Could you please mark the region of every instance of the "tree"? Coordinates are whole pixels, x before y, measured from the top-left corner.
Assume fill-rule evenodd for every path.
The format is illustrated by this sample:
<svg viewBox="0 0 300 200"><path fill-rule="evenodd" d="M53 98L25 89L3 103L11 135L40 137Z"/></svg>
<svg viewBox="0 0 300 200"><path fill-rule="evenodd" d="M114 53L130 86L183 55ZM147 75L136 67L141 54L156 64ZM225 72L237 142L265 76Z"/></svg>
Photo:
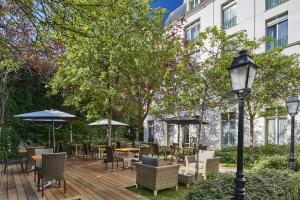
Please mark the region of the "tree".
<svg viewBox="0 0 300 200"><path fill-rule="evenodd" d="M66 105L73 105L78 109L86 113L88 119L93 119L104 115L109 119L108 132L108 143L111 144L111 121L114 112L119 112L135 105L141 110L151 96L153 84L157 84L157 74L163 60L159 61L161 55L157 54L163 50L153 49L161 41L163 36L162 18L162 10L159 9L153 10L148 6L148 1L140 0L137 1L125 0L110 3L105 6L77 4L71 6L71 12L65 13L69 20L65 24L72 24L75 28L80 27L84 30L83 34L68 32L68 37L65 37L64 43L67 47L66 51L59 61L59 68L51 84L52 90L56 93L62 90L66 98L65 101ZM149 58L155 58L154 62L151 64ZM148 77L155 78L153 82L149 81ZM58 32L57 37L66 33ZM154 64L158 64L154 69ZM141 112L137 112L139 117ZM146 90L142 90L144 86Z"/></svg>
<svg viewBox="0 0 300 200"><path fill-rule="evenodd" d="M254 133L255 126L254 121L258 118L264 116L267 108L272 108L284 105L286 100L289 95L295 94L299 94L300 92L299 80L300 76L299 59L298 55L285 55L282 48L278 48L259 54L253 54L254 59L256 64L260 67L257 74L254 84L253 84L251 93L246 97L246 112L249 119L250 127L249 131L250 135L250 145L249 154L252 161L253 159ZM255 48L251 51L254 52Z"/></svg>
<svg viewBox="0 0 300 200"><path fill-rule="evenodd" d="M219 30L215 27L207 29L199 35L197 41L191 42L183 40L181 50L178 52L176 60L170 69L161 93L156 100L157 103L154 107L154 113L165 113L177 115L181 113L195 114L199 115L198 134L198 138L196 147L197 157L197 164L199 160L199 150L201 143L201 133L203 129L202 125L205 120L205 112L209 109L228 106L228 96L232 96L231 94L227 68L230 64L232 59L235 55L237 51L228 48L233 45L238 49L246 43L248 42L246 35L242 33L238 33L234 38L229 38L223 30ZM196 177L198 177L198 165L197 168Z"/></svg>
<svg viewBox="0 0 300 200"><path fill-rule="evenodd" d="M49 72L53 72L54 61L56 57L56 53L60 50L60 46L52 41L46 40L44 36L46 26L39 22L37 15L33 9L38 7L38 5L34 6L34 1L14 1L4 0L0 2L0 47L0 139L1 137L1 128L4 123L5 109L5 105L8 96L7 89L7 83L8 77L11 72L15 72L21 68L32 69L36 70L43 74L49 75Z"/></svg>

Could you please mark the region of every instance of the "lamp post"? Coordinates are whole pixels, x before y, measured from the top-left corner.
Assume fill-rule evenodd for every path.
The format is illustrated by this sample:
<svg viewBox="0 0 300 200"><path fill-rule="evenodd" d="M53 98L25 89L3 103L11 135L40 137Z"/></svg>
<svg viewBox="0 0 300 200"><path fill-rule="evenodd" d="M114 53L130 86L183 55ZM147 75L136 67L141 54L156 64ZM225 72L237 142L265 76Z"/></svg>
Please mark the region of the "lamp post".
<svg viewBox="0 0 300 200"><path fill-rule="evenodd" d="M295 116L297 115L299 107L299 101L300 103L299 96L289 96L287 102L286 102L288 109L288 111L291 117L291 139L290 150L289 167L291 170L295 171L296 167L296 162L294 152L294 147L295 143L294 136L295 128L294 130L295 122Z"/></svg>
<svg viewBox="0 0 300 200"><path fill-rule="evenodd" d="M232 87L233 91L237 94L238 100L239 113L238 132L237 160L237 168L235 182L235 188L234 199L239 200L243 200L245 196L245 180L243 170L243 157L244 135L244 112L245 96L250 93L251 89L258 67L255 65L252 57L248 55L247 50L243 50L239 52L239 56L234 59L229 69L228 68Z"/></svg>

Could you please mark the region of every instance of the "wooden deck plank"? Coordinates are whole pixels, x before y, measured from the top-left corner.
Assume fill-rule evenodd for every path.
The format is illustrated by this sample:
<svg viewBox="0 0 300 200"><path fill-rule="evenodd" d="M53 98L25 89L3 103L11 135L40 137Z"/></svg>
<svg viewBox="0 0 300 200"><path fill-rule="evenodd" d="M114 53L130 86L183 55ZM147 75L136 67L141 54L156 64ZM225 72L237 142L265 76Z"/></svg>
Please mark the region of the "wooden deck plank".
<svg viewBox="0 0 300 200"><path fill-rule="evenodd" d="M8 199L7 192L8 192L7 181L7 174L4 174L4 167L2 164L2 168L1 175L2 173L1 180L1 184L0 193L1 191L0 196L1 198L0 199L4 199L2 200Z"/></svg>
<svg viewBox="0 0 300 200"><path fill-rule="evenodd" d="M16 165L8 167L7 174L3 174L3 169L0 170L0 200L37 200L35 199L44 200L56 200L60 199L73 200L77 199L84 200L130 200L145 199L145 198L126 189L127 187L135 184L135 171L128 170L124 170L120 168L113 171L109 169L105 171L105 164L99 160L83 160L79 158L72 158L66 160L65 174L67 186L67 192L64 194L63 181L61 184L61 188L57 188L57 185L55 185L45 188L43 198L41 192L37 191L37 186L35 181L34 183L34 177L32 172L28 176L21 171L21 167ZM1 169L3 165L0 165Z"/></svg>
<svg viewBox="0 0 300 200"><path fill-rule="evenodd" d="M25 200L27 199L26 196L20 177L20 173L22 173L22 170L16 166L14 166L13 169L14 178L15 182L16 191L18 199L19 200Z"/></svg>
<svg viewBox="0 0 300 200"><path fill-rule="evenodd" d="M19 199L17 197L17 192L14 178L13 167L15 166L11 166L9 167L8 168L7 172L8 180L7 178L8 182L8 199L11 200L15 200Z"/></svg>

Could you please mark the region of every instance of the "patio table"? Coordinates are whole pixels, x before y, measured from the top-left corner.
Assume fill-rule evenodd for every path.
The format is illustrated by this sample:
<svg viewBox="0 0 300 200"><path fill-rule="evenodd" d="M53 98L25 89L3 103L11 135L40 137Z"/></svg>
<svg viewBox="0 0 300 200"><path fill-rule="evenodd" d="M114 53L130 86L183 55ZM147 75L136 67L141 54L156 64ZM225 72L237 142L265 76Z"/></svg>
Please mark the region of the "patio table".
<svg viewBox="0 0 300 200"><path fill-rule="evenodd" d="M118 152L125 152L123 153L128 152L129 153L130 152L135 153L139 153L139 148L116 148L115 151Z"/></svg>
<svg viewBox="0 0 300 200"><path fill-rule="evenodd" d="M32 160L36 161L41 160L42 160L42 155L33 155L35 156L31 156Z"/></svg>

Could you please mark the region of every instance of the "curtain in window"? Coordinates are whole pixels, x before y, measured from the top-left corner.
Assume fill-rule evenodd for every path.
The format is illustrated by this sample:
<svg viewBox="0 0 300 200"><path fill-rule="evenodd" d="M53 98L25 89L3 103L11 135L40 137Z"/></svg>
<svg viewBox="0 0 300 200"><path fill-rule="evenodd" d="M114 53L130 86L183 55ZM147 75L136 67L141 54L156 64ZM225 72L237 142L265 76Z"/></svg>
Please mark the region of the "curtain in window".
<svg viewBox="0 0 300 200"><path fill-rule="evenodd" d="M286 119L278 119L278 144L284 144L285 142L286 126Z"/></svg>
<svg viewBox="0 0 300 200"><path fill-rule="evenodd" d="M278 24L278 46L281 46L287 44L288 30L288 21L286 21L288 20L284 21Z"/></svg>
<svg viewBox="0 0 300 200"><path fill-rule="evenodd" d="M175 129L174 125L168 125L167 132L167 145L170 145L174 143Z"/></svg>
<svg viewBox="0 0 300 200"><path fill-rule="evenodd" d="M268 142L271 143L276 143L276 136L275 123L275 119L267 119L267 130Z"/></svg>
<svg viewBox="0 0 300 200"><path fill-rule="evenodd" d="M229 121L222 121L222 146L231 146L235 145L235 137L236 122L233 120Z"/></svg>

